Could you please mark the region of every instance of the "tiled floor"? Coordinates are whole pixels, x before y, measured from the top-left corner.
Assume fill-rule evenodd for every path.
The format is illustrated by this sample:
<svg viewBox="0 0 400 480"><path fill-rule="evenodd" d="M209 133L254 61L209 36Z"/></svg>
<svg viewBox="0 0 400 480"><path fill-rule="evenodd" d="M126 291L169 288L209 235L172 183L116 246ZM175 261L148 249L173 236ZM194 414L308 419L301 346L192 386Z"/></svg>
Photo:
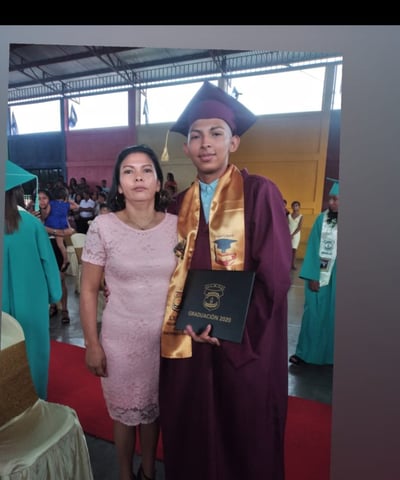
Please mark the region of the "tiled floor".
<svg viewBox="0 0 400 480"><path fill-rule="evenodd" d="M288 394L325 403L331 403L332 389L332 367L326 366L297 366L289 365L289 385ZM75 277L67 275L67 283L69 292L68 305L71 321L70 325L61 325L61 312L51 318L50 325L51 339L82 346L83 342L82 332L79 319L79 296L75 291ZM88 435L87 439L93 470L94 480L117 480L117 474L114 444ZM298 270L292 273L292 284L288 296L289 310L288 327L289 355L294 353L300 326L303 308L304 294L303 281L298 278L300 263L298 261ZM157 480L165 480L162 462L157 463ZM135 472L141 459L135 458Z"/></svg>

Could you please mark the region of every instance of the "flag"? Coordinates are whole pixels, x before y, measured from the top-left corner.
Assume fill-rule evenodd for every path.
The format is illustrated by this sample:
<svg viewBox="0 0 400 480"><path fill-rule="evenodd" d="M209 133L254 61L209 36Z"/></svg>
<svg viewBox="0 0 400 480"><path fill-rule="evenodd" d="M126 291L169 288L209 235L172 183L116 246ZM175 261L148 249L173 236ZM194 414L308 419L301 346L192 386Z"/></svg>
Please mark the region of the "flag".
<svg viewBox="0 0 400 480"><path fill-rule="evenodd" d="M237 87L233 87L232 94L233 97L237 100L240 94L241 96L241 93L235 88Z"/></svg>
<svg viewBox="0 0 400 480"><path fill-rule="evenodd" d="M73 105L71 107L69 116L68 121L69 127L72 128L76 126L78 119L76 112Z"/></svg>
<svg viewBox="0 0 400 480"><path fill-rule="evenodd" d="M16 135L20 132L18 132L18 127L17 122L15 117L14 112L12 112L11 117L10 131L11 135Z"/></svg>
<svg viewBox="0 0 400 480"><path fill-rule="evenodd" d="M143 108L143 114L145 118L145 123L148 124L149 122L149 110L148 106L147 97L145 97Z"/></svg>

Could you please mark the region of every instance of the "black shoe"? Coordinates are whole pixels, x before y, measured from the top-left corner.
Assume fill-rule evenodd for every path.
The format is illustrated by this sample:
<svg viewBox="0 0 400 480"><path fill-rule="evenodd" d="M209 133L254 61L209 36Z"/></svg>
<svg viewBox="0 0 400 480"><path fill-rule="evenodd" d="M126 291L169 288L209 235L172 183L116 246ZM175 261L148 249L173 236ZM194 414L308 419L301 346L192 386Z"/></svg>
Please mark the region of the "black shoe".
<svg viewBox="0 0 400 480"><path fill-rule="evenodd" d="M141 464L137 473L137 480L152 480L156 477L149 477L144 474L142 467L142 465Z"/></svg>
<svg viewBox="0 0 400 480"><path fill-rule="evenodd" d="M299 365L307 363L306 362L296 355L293 355L289 357L289 362L295 365Z"/></svg>
<svg viewBox="0 0 400 480"><path fill-rule="evenodd" d="M62 314L61 321L62 324L68 324L70 323L70 319L68 310L62 310Z"/></svg>
<svg viewBox="0 0 400 480"><path fill-rule="evenodd" d="M67 263L63 264L60 271L63 273L66 272L70 264L70 262L65 262Z"/></svg>

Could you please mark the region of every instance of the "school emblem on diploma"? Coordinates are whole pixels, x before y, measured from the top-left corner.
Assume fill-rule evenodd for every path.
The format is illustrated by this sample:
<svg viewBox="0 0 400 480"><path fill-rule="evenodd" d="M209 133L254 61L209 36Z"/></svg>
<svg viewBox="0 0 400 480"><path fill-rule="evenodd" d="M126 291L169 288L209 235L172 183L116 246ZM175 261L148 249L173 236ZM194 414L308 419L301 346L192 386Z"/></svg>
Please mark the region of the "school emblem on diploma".
<svg viewBox="0 0 400 480"><path fill-rule="evenodd" d="M225 286L221 284L211 283L213 284L206 284L204 288L204 294L203 305L206 310L211 311L215 310L219 308L221 304L221 298L224 294Z"/></svg>

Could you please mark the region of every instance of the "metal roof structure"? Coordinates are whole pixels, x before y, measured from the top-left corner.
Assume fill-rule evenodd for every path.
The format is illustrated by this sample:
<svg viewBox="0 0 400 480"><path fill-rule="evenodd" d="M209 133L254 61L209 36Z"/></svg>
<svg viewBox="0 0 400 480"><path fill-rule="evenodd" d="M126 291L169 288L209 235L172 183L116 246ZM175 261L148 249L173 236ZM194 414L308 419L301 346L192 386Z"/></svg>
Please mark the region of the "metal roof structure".
<svg viewBox="0 0 400 480"><path fill-rule="evenodd" d="M268 51L199 50L187 49L114 47L20 44L10 44L8 104L29 103L57 98L88 95L111 89L120 90L134 87L142 89L204 79L215 80L222 76L228 79L237 76L256 74L300 68L305 68L304 63L314 67L316 63L341 63L340 55L306 52Z"/></svg>

